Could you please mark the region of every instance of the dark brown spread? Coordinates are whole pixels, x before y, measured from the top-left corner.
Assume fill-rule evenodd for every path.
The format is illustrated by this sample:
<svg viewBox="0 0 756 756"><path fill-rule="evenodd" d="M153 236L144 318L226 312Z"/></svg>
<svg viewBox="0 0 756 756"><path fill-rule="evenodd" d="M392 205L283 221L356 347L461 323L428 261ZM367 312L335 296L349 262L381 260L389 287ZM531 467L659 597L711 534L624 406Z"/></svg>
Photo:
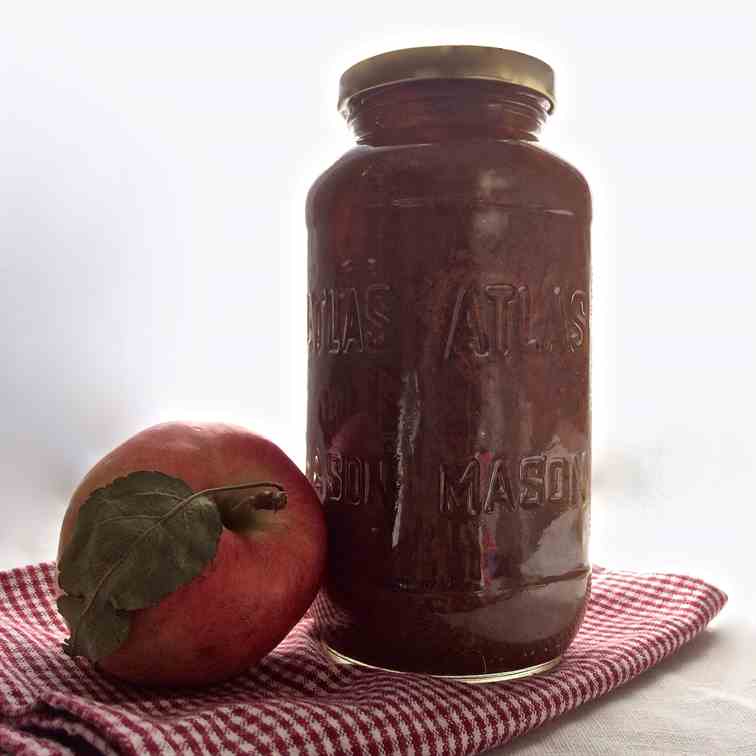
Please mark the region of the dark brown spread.
<svg viewBox="0 0 756 756"><path fill-rule="evenodd" d="M391 669L465 675L518 670L558 658L572 640L582 619L590 581L588 554L590 475L589 361L589 247L590 199L586 182L576 170L535 143L551 103L529 88L493 81L441 79L404 82L370 90L351 101L346 112L360 143L319 178L308 197L309 261L308 316L309 375L308 476L323 501L329 528L329 566L324 598L328 605L323 631L330 647L360 661Z"/></svg>

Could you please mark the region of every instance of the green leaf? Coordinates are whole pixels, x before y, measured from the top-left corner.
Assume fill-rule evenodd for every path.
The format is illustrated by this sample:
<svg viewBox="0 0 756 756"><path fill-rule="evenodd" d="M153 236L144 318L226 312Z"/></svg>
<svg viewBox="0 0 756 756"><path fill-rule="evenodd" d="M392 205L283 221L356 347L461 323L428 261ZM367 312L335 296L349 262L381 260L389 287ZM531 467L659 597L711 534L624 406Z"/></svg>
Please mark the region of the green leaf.
<svg viewBox="0 0 756 756"><path fill-rule="evenodd" d="M79 649L74 649L69 638L63 645L64 651L71 656L82 655L96 661L113 653L125 642L129 634L131 621L129 613L115 610L106 603L98 602L82 617L86 599L63 595L57 601L58 609L70 627L78 627L77 640Z"/></svg>
<svg viewBox="0 0 756 756"><path fill-rule="evenodd" d="M94 491L80 509L71 539L63 553L59 565L59 584L69 597L58 605L72 632L67 651L72 655L83 655L95 660L103 656L102 649L116 650L128 635L129 617L116 619L124 612L154 605L181 586L201 574L215 555L223 525L217 507L207 495L195 494L183 480L157 472L140 471L115 480L109 485ZM127 624L123 635L123 618ZM110 633L114 639L105 640Z"/></svg>

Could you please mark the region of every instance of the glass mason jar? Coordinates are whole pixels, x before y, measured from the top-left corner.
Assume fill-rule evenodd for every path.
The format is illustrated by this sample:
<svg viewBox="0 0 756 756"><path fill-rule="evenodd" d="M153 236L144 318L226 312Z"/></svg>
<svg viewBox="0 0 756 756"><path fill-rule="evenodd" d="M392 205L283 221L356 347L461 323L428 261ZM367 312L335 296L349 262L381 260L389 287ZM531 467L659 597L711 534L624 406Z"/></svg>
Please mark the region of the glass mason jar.
<svg viewBox="0 0 756 756"><path fill-rule="evenodd" d="M308 476L324 504L329 530L329 566L319 613L326 648L340 661L482 681L529 675L553 667L578 631L590 588L588 545L590 478L589 329L589 232L591 208L588 184L577 170L537 144L539 131L553 108L553 72L543 61L513 51L464 46L419 48L388 53L358 63L342 76L340 107L359 143L321 176L309 192L306 211L309 236L308 344L309 348Z"/></svg>

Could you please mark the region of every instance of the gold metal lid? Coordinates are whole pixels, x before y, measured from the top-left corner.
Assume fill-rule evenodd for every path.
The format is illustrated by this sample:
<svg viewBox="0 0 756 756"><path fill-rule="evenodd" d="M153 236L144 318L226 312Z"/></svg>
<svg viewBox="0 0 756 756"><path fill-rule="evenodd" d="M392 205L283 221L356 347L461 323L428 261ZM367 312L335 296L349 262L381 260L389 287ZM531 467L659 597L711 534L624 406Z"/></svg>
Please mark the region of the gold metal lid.
<svg viewBox="0 0 756 756"><path fill-rule="evenodd" d="M412 80L445 79L469 79L490 80L515 84L532 90L549 99L552 112L555 104L554 83L554 72L545 62L524 53L498 48L478 46L429 46L391 51L361 61L349 68L341 77L338 107L341 112L345 113L349 100L356 95L375 88Z"/></svg>

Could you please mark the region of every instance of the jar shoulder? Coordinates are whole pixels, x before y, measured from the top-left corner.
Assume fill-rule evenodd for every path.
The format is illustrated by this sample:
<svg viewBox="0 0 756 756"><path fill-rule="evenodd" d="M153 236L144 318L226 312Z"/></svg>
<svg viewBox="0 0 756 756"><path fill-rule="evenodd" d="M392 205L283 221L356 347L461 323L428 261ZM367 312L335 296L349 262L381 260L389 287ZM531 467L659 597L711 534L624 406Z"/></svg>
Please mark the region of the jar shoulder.
<svg viewBox="0 0 756 756"><path fill-rule="evenodd" d="M309 192L307 202L307 219L310 224L336 205L341 207L361 204L398 206L415 203L454 202L523 207L533 206L570 211L589 220L591 215L591 198L588 183L579 170L563 159L535 143L511 140L475 141L377 147L358 146L348 151L317 179Z"/></svg>

